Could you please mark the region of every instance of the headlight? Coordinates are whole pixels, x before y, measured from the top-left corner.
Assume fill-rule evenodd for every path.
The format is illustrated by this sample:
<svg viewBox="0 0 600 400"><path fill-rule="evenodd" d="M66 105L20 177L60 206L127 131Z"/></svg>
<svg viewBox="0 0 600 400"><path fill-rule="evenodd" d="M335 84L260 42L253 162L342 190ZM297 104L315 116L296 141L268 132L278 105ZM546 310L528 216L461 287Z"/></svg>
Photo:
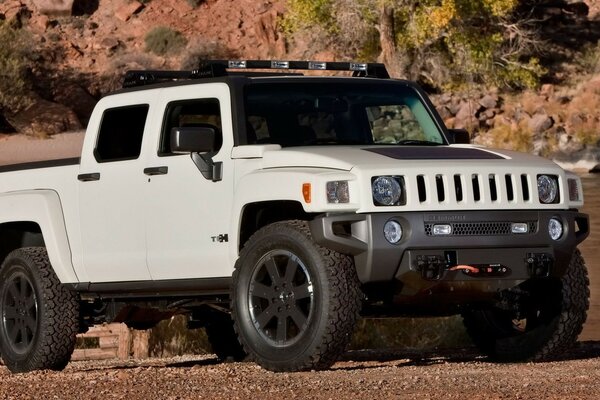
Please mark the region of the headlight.
<svg viewBox="0 0 600 400"><path fill-rule="evenodd" d="M372 193L375 205L381 205L388 206L399 205L402 193L401 177L381 176L372 179Z"/></svg>
<svg viewBox="0 0 600 400"><path fill-rule="evenodd" d="M551 218L549 221L548 230L551 239L556 240L560 239L563 233L563 228L562 224L559 220L555 218Z"/></svg>
<svg viewBox="0 0 600 400"><path fill-rule="evenodd" d="M327 199L328 203L349 203L349 188L348 181L331 181L326 183Z"/></svg>
<svg viewBox="0 0 600 400"><path fill-rule="evenodd" d="M537 182L539 198L540 202L547 204L554 203L558 203L558 185L556 177L552 176L544 175L538 175Z"/></svg>

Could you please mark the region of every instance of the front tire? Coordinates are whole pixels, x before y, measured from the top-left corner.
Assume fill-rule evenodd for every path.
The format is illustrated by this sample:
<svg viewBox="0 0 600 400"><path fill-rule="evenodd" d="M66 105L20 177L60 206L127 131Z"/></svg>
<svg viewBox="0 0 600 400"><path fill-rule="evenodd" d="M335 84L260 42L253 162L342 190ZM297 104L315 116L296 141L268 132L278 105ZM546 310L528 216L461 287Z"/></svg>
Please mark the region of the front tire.
<svg viewBox="0 0 600 400"><path fill-rule="evenodd" d="M68 290L61 285L50 264L45 248L38 247L16 249L8 255L0 268L0 353L5 364L11 372L25 372L41 369L62 370L69 361L75 345L79 324L79 304L76 294Z"/></svg>
<svg viewBox="0 0 600 400"><path fill-rule="evenodd" d="M361 295L354 265L350 257L322 247L313 242L307 222L302 221L276 222L259 230L249 239L241 253L234 272L232 306L235 329L246 352L261 366L271 371L294 371L329 368L349 344L361 306Z"/></svg>
<svg viewBox="0 0 600 400"><path fill-rule="evenodd" d="M494 360L506 362L531 360L538 361L554 359L574 344L581 332L586 319L589 306L589 281L586 267L580 252L576 249L564 276L559 280L541 280L526 282L516 291L511 291L511 296L506 298L504 308L473 309L463 313L463 319L467 332L480 350Z"/></svg>

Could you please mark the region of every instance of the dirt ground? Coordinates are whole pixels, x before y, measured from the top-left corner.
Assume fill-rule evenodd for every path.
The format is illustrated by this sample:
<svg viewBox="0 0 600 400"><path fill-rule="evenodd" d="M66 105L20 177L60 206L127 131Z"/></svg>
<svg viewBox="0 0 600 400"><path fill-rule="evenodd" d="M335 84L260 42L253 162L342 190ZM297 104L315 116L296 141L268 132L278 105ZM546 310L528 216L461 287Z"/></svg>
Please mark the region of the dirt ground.
<svg viewBox="0 0 600 400"><path fill-rule="evenodd" d="M581 338L585 341L559 361L544 363L492 364L471 349L456 349L440 353L433 352L418 354L401 351L350 351L328 371L272 374L253 363L219 363L212 355L143 360L71 362L63 372L44 371L14 375L0 365L0 399L147 399L279 399L283 398L306 399L394 399L600 399L600 340L600 325L599 280L595 278L596 268L590 268L592 279L592 301L589 318ZM81 147L82 133L55 135L50 141L39 141L17 136L0 138L0 165L36 160L78 156ZM582 250L590 267L595 266L600 257L600 240L593 235L583 245ZM598 206L600 195L587 197L586 212L590 212ZM595 194L599 181L595 180L585 185Z"/></svg>
<svg viewBox="0 0 600 400"><path fill-rule="evenodd" d="M511 399L600 399L600 342L583 342L562 360L548 363L496 364L488 362L470 349L456 349L452 352L417 354L394 351L366 351L350 352L329 370L294 373L274 373L266 371L253 363L218 363L211 355L121 362L117 361L71 362L63 372L44 371L13 375L4 367L0 367L0 399L141 399L337 399Z"/></svg>

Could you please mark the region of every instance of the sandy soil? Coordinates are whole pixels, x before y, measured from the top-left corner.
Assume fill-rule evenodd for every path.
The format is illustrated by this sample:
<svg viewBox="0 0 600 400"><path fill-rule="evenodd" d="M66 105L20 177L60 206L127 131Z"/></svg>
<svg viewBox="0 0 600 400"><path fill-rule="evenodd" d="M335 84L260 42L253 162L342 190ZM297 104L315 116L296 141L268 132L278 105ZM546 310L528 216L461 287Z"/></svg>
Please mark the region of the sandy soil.
<svg viewBox="0 0 600 400"><path fill-rule="evenodd" d="M356 351L348 353L328 371L276 374L264 370L253 363L236 363L220 364L210 355L148 360L71 362L63 372L42 371L12 376L5 367L0 366L0 399L56 398L65 399L127 398L131 400L146 399L185 399L189 398L266 399L296 398L301 399L362 399L373 398L432 399L436 398L483 399L600 399L600 342L588 341L581 343L562 360L548 363L496 364L488 362L471 349L456 349L443 353L412 354L405 351ZM79 156L83 137L82 132L57 135L48 140L39 140L18 136L0 138L0 165L32 161ZM581 340L600 340L600 306L594 266L600 257L598 238L591 237L582 245L592 277L592 306ZM590 196L585 211L597 207L600 196ZM600 179L585 183L590 190L600 192Z"/></svg>
<svg viewBox="0 0 600 400"><path fill-rule="evenodd" d="M563 360L548 363L498 364L490 363L469 349L456 349L453 353L461 356L431 353L422 354L388 351L372 351L350 352L328 371L292 373L274 373L263 370L254 363L218 363L211 355L123 362L113 361L73 362L62 372L42 371L25 374L12 375L4 367L0 367L0 399L54 398L59 399L97 399L126 398L130 400L147 399L337 399L501 399L599 399L600 392L600 342L583 342Z"/></svg>
<svg viewBox="0 0 600 400"><path fill-rule="evenodd" d="M76 157L80 156L84 133L82 132L76 132L64 133L55 135L48 139L37 139L21 135L0 135L0 165L16 164L25 162L46 160Z"/></svg>

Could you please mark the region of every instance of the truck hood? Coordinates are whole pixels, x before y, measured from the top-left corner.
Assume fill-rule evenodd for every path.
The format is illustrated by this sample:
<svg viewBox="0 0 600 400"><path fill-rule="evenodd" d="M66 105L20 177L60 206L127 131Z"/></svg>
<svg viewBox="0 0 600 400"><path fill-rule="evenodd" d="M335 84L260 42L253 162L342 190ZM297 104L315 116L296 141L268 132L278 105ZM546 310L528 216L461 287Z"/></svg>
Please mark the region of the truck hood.
<svg viewBox="0 0 600 400"><path fill-rule="evenodd" d="M429 166L433 164L445 165L449 167L453 165L462 166L471 165L475 168L479 165L492 166L498 166L502 165L514 167L521 165L544 167L557 167L553 162L539 157L507 150L493 150L471 145L429 146L391 146L319 146L295 147L279 149L271 148L265 150L263 155L263 168L301 167L324 168L349 171L355 168L366 167L370 169Z"/></svg>

